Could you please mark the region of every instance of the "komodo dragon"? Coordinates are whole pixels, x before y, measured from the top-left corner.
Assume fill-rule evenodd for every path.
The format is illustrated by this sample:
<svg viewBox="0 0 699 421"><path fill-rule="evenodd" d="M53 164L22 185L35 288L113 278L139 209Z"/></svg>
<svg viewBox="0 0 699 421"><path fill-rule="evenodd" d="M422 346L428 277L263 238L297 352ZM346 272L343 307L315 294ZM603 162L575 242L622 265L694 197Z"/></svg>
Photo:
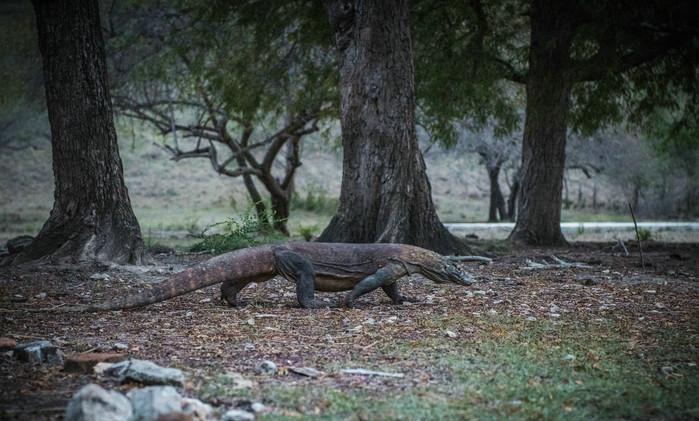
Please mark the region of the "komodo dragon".
<svg viewBox="0 0 699 421"><path fill-rule="evenodd" d="M295 283L298 301L303 308L314 308L328 306L314 299L315 291L335 292L351 290L341 304L351 308L356 298L381 287L395 304L402 303L404 299L399 293L396 281L403 276L418 273L437 283L449 282L468 286L473 279L448 258L431 251L414 246L399 244L356 244L336 243L292 242L282 245L267 245L243 249L219 255L175 275L146 291L99 304L73 307L76 311L101 311L134 308L158 302L221 282L222 297L232 306L238 306L237 295L248 283L267 281L278 274Z"/></svg>

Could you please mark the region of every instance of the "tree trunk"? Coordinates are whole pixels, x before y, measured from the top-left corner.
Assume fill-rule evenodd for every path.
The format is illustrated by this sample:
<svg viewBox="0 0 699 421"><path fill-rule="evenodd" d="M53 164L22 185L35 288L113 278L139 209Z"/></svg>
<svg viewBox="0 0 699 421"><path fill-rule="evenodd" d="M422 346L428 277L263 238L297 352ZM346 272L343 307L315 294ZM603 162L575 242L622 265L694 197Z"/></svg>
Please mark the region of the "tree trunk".
<svg viewBox="0 0 699 421"><path fill-rule="evenodd" d="M573 35L573 14L570 9L570 4L553 0L534 0L531 9L531 41L527 87L526 116L523 142L521 176L516 225L509 238L516 243L543 246L557 246L567 244L560 227L562 183L564 173L567 118L570 102L572 78L569 72L569 51Z"/></svg>
<svg viewBox="0 0 699 421"><path fill-rule="evenodd" d="M286 225L289 218L290 208L290 197L287 195L280 195L271 193L271 204L273 215L273 225L276 230L288 237L290 234Z"/></svg>
<svg viewBox="0 0 699 421"><path fill-rule="evenodd" d="M320 241L352 242L389 242L414 244L443 253L465 252L465 246L447 231L438 218L431 196L431 190L415 131L415 114L414 75L407 0L380 0L355 1L325 0L325 5L336 40L340 68L342 141L343 147L343 173L339 209L320 237Z"/></svg>
<svg viewBox="0 0 699 421"><path fill-rule="evenodd" d="M126 263L140 263L144 256L144 246L139 225L133 213L123 177L122 163L119 155L107 79L105 55L97 0L34 0L34 8L36 12L40 51L42 55L46 96L52 135L53 168L55 179L54 205L49 218L30 247L16 258L15 263L46 257L61 261L76 261L93 260Z"/></svg>
<svg viewBox="0 0 699 421"><path fill-rule="evenodd" d="M490 222L497 222L499 213L500 220L504 220L507 218L507 214L505 206L505 201L499 185L499 177L501 166L499 165L494 165L492 166L487 166L490 185L489 221Z"/></svg>
<svg viewBox="0 0 699 421"><path fill-rule="evenodd" d="M516 209L517 199L519 191L520 185L520 178L519 171L518 169L512 180L512 184L510 189L510 193L508 197L507 206L507 210L508 220L515 221L516 215Z"/></svg>

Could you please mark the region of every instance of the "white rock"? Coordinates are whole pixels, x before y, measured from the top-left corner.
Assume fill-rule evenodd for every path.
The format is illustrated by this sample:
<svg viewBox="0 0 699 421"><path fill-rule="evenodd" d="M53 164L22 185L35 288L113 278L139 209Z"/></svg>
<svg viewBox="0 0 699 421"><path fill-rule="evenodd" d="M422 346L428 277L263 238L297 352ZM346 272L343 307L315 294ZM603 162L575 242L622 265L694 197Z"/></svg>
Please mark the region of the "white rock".
<svg viewBox="0 0 699 421"><path fill-rule="evenodd" d="M127 395L131 401L133 412L133 417L131 421L155 421L167 415L177 413L183 413L183 407L182 398L178 392L171 386L150 386L144 388L131 390Z"/></svg>
<svg viewBox="0 0 699 421"><path fill-rule="evenodd" d="M65 414L65 421L124 421L131 420L132 414L132 407L130 401L123 395L115 391L108 391L95 384L88 384L79 390L68 403Z"/></svg>
<svg viewBox="0 0 699 421"><path fill-rule="evenodd" d="M241 410L235 409L231 409L224 413L220 421L254 421L255 417L254 415L248 412Z"/></svg>
<svg viewBox="0 0 699 421"><path fill-rule="evenodd" d="M105 370L105 374L115 377L121 382L130 381L128 380L139 382L148 385L168 385L183 386L185 378L183 372L178 369L161 367L151 361L132 359L114 364Z"/></svg>
<svg viewBox="0 0 699 421"><path fill-rule="evenodd" d="M258 413L264 411L266 408L267 407L263 404L259 402L255 402L251 404L251 409L256 413Z"/></svg>
<svg viewBox="0 0 699 421"><path fill-rule="evenodd" d="M459 335L455 332L450 330L446 330L445 333L446 336L450 338L455 338Z"/></svg>

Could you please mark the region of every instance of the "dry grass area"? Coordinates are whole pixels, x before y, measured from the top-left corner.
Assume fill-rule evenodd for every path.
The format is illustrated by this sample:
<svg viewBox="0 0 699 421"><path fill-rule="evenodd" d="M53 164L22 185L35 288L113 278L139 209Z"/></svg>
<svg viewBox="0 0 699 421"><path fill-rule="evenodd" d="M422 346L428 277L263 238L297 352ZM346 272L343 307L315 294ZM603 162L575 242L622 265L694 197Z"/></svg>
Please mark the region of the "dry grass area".
<svg viewBox="0 0 699 421"><path fill-rule="evenodd" d="M237 405L253 399L268 405L262 419L310 418L343 419L593 419L699 419L699 248L695 245L651 245L647 251L648 268L639 268L637 256L625 257L606 245L579 244L567 250L515 250L492 248L496 260L490 265L468 265L479 281L470 287L432 285L418 278L402 280L403 292L419 302L396 307L379 291L359 299L356 309L304 310L296 306L293 284L279 279L249 287L240 294L250 305L237 310L221 306L215 286L139 310L92 314L28 313L26 309L50 307L65 303L92 302L141 289L144 282L154 282L203 256L183 255L157 256L158 264L143 275L119 268L64 268L46 267L4 268L0 273L0 335L23 341L47 338L68 354L110 348L115 341L128 344L128 355L183 369L190 377L182 393L219 405ZM0 355L0 419L58 419L69 397L82 385L90 382L127 389L95 375L65 373L58 368L31 366ZM526 259L544 259L553 254L566 260L588 263L588 269L527 270ZM364 368L404 374L403 378L364 377L340 373L343 368ZM252 389L231 389L226 372L237 372L254 382ZM282 370L275 376L256 374L255 367L264 359L273 360ZM302 365L323 371L321 378L306 378L287 370ZM110 281L90 279L93 273L109 273ZM25 302L13 302L16 293L29 299ZM47 298L33 298L42 291Z"/></svg>

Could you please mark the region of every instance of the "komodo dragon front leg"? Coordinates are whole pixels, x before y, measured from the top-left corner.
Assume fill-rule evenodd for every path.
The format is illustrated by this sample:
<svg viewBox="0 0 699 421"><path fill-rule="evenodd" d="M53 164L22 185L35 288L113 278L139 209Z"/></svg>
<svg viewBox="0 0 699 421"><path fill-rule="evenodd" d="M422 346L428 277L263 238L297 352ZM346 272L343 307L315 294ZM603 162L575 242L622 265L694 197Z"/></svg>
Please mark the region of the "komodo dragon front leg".
<svg viewBox="0 0 699 421"><path fill-rule="evenodd" d="M284 248L280 247L274 250L275 264L278 273L287 279L295 283L298 302L304 308L315 308L328 307L328 305L315 299L315 273L311 261L297 253Z"/></svg>
<svg viewBox="0 0 699 421"><path fill-rule="evenodd" d="M360 296L368 293L380 287L387 293L394 303L401 303L403 299L398 292L396 281L400 278L408 274L407 270L402 264L391 263L376 271L376 272L360 281L347 295L343 301L343 305L347 307L352 307L356 299Z"/></svg>

